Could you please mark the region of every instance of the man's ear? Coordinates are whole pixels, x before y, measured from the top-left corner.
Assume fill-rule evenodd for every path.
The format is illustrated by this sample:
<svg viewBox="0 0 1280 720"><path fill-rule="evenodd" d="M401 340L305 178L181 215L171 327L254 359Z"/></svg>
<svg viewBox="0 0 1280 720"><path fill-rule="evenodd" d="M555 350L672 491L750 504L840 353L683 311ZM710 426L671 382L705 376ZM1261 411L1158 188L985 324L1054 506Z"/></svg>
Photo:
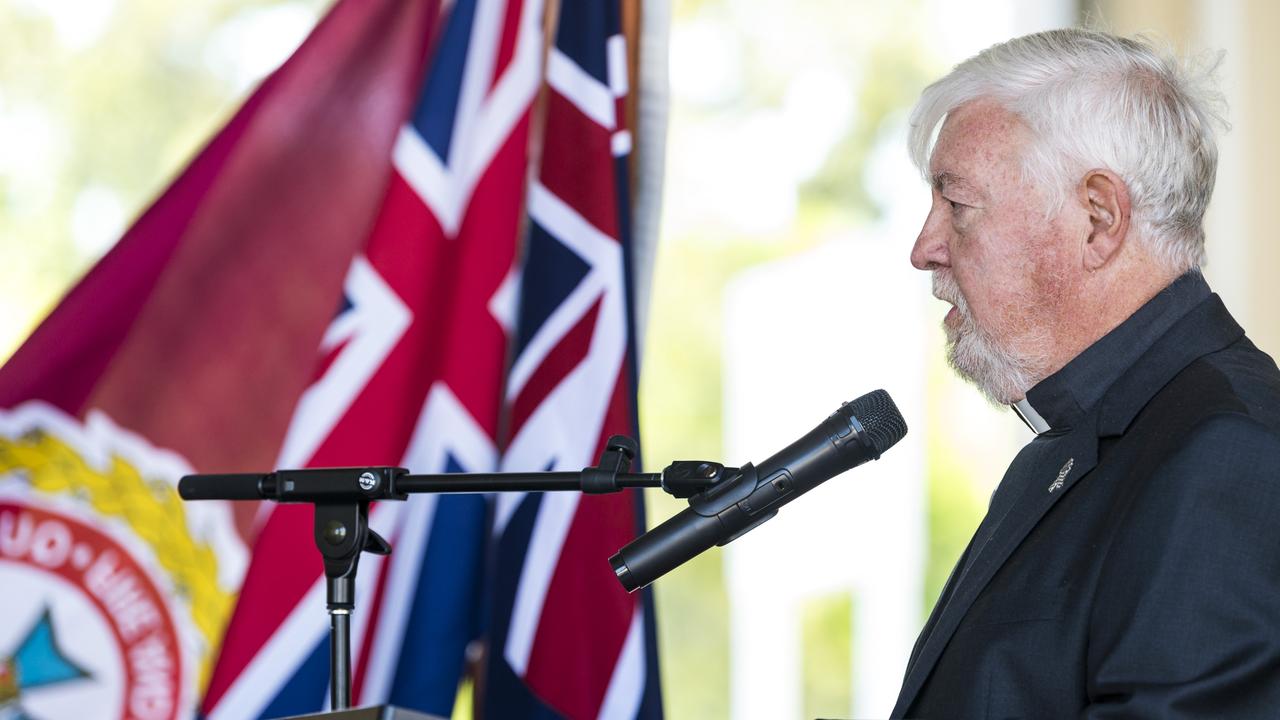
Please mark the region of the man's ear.
<svg viewBox="0 0 1280 720"><path fill-rule="evenodd" d="M1081 198L1089 215L1091 226L1089 234L1083 247L1083 262L1087 270L1091 272L1101 268L1117 256L1127 237L1131 218L1131 206L1127 186L1117 174L1107 169L1094 169L1086 172L1081 185Z"/></svg>

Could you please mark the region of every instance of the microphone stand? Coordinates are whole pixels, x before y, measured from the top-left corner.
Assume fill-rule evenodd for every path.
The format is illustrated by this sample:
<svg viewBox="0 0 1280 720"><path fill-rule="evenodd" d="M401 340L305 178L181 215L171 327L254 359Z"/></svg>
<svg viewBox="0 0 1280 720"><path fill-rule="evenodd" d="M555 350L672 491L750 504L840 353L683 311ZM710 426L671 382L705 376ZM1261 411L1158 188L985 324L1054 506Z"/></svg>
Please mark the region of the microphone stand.
<svg viewBox="0 0 1280 720"><path fill-rule="evenodd" d="M331 625L330 665L331 677L330 702L335 712L351 707L350 617L354 607L355 579L360 555L365 552L387 556L392 550L388 542L368 527L368 512L371 501L403 501L412 493L468 493L574 491L589 494L613 493L628 488L658 487L678 498L689 498L739 473L738 469L707 461L676 461L659 473L631 473L630 467L637 454L636 441L617 434L609 439L598 465L575 472L547 472L410 474L406 468L388 466L281 470L266 474L205 474L184 476L179 483L179 495L185 500L269 500L285 503L308 503L314 506L313 536L316 547L322 555L326 580L326 603Z"/></svg>

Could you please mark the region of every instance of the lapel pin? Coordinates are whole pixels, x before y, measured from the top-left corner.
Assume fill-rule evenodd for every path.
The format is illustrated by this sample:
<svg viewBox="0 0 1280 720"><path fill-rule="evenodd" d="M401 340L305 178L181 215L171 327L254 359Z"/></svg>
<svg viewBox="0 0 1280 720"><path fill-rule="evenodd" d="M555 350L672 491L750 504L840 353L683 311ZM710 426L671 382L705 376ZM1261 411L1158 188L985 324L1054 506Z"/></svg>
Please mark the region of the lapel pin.
<svg viewBox="0 0 1280 720"><path fill-rule="evenodd" d="M1069 473L1074 463L1074 459L1070 457L1060 470L1055 480L1048 488L1048 492L1052 493L1063 486L1065 478Z"/></svg>

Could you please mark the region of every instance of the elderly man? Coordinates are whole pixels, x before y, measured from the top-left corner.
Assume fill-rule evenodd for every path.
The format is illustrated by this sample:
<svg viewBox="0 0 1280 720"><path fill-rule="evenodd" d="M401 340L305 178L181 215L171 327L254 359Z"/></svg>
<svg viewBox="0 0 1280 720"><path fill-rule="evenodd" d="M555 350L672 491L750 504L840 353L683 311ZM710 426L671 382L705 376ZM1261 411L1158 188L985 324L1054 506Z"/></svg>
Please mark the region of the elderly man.
<svg viewBox="0 0 1280 720"><path fill-rule="evenodd" d="M932 272L934 294L952 305L944 320L951 365L996 403L1012 405L1036 436L1014 459L915 645L894 716L927 718L1280 718L1280 371L1250 342L1199 273L1204 243L1202 221L1216 172L1215 94L1207 76L1137 41L1081 30L1060 30L1014 39L969 59L925 91L912 117L912 154L932 185L932 207L910 256L914 267Z"/></svg>

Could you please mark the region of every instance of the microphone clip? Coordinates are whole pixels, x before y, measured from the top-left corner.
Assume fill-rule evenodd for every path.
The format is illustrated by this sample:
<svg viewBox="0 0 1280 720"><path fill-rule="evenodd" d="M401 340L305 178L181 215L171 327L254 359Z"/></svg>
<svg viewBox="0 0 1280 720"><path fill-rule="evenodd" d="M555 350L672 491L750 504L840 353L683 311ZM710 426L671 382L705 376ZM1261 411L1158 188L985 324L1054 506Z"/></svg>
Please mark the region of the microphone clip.
<svg viewBox="0 0 1280 720"><path fill-rule="evenodd" d="M601 494L619 492L622 488L619 482L619 473L629 473L632 463L638 454L638 448L635 440L623 435L612 435L608 441L597 466L585 468L581 471L581 491L587 494Z"/></svg>
<svg viewBox="0 0 1280 720"><path fill-rule="evenodd" d="M727 467L722 464L710 461L692 460L690 461L676 461L667 466L661 474L661 488L667 493L678 499L688 499L703 493L714 491L739 473L739 469Z"/></svg>

